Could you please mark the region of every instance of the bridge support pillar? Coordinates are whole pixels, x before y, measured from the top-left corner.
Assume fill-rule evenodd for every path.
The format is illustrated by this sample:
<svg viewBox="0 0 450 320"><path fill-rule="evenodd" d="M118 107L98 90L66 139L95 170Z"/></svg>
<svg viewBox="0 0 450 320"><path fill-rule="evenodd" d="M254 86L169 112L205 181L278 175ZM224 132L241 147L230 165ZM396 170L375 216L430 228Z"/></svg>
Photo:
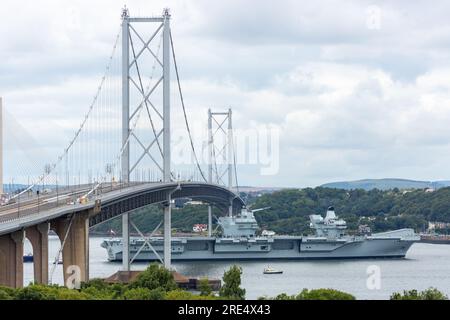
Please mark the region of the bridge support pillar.
<svg viewBox="0 0 450 320"><path fill-rule="evenodd" d="M41 284L48 284L48 241L49 223L43 223L28 228L24 231L26 236L32 244L33 252L34 276L34 282Z"/></svg>
<svg viewBox="0 0 450 320"><path fill-rule="evenodd" d="M123 271L127 272L130 271L130 257L129 252L130 234L130 230L129 226L130 220L129 213L127 212L122 215L122 259Z"/></svg>
<svg viewBox="0 0 450 320"><path fill-rule="evenodd" d="M12 233L0 236L0 285L2 285L14 288L18 288L23 287L23 253L24 231L20 230Z"/></svg>
<svg viewBox="0 0 450 320"><path fill-rule="evenodd" d="M71 216L55 219L57 220L52 221L51 227L57 234L63 246L62 253L64 280L65 286L72 286L74 283L68 284L69 276L71 281L80 282L88 281L89 277L89 211L77 212L72 218Z"/></svg>
<svg viewBox="0 0 450 320"><path fill-rule="evenodd" d="M170 195L168 199L168 204L164 206L164 260L164 266L167 270L171 270L171 255L172 251L171 238L171 212Z"/></svg>
<svg viewBox="0 0 450 320"><path fill-rule="evenodd" d="M208 237L211 237L212 235L212 209L210 205L208 207Z"/></svg>

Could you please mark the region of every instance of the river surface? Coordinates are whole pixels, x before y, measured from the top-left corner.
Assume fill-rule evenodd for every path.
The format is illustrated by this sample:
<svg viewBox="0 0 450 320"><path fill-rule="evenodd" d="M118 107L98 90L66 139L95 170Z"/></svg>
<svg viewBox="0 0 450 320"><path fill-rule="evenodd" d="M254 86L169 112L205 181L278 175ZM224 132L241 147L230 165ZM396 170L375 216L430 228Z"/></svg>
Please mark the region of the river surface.
<svg viewBox="0 0 450 320"><path fill-rule="evenodd" d="M405 259L336 260L324 261L278 261L270 262L270 266L277 269L283 270L284 274L272 275L261 274L269 262L259 261L251 262L247 261L225 262L174 262L173 267L180 273L187 276L198 277L221 278L225 270L234 264L239 264L243 268L242 285L246 290L246 298L255 299L261 296L274 296L283 292L290 294L297 294L304 288L331 288L341 290L355 295L357 299L388 299L393 292L409 289L423 290L429 287L435 287L450 296L450 245L441 245L417 243L411 247ZM90 237L90 278L107 277L113 274L121 268L121 264L108 262L106 250L99 246L104 238ZM367 283L369 278L368 269L374 268L380 271L380 289L368 289ZM49 259L54 260L61 244L56 236L49 236ZM33 263L24 263L24 280L25 286L33 280ZM58 264L53 273L53 283L63 284L62 266ZM133 263L132 270L144 270L149 263ZM24 250L25 254L32 252L30 243L26 241ZM50 263L49 271L53 270ZM377 282L368 281L373 284Z"/></svg>

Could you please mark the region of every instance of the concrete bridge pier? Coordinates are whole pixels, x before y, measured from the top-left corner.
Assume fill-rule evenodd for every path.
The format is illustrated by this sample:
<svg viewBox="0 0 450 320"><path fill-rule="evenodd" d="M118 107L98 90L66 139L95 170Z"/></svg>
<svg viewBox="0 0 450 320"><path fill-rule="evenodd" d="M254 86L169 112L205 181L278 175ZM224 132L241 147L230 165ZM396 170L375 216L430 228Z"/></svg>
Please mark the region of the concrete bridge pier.
<svg viewBox="0 0 450 320"><path fill-rule="evenodd" d="M63 270L64 276L64 284L69 287L81 282L85 282L89 280L89 219L101 211L101 204L99 200L96 200L94 208L79 212L74 213L70 215L52 220L50 225L51 229L55 231L59 238L63 247L62 250Z"/></svg>
<svg viewBox="0 0 450 320"><path fill-rule="evenodd" d="M51 227L57 234L63 246L62 253L64 283L67 287L68 283L69 277L74 276L71 280L79 282L84 282L88 280L89 276L89 212L85 211L74 214L74 216L68 216L56 219L51 222Z"/></svg>
<svg viewBox="0 0 450 320"><path fill-rule="evenodd" d="M0 285L2 285L14 288L18 288L23 287L23 255L24 231L20 230L12 233L0 236Z"/></svg>
<svg viewBox="0 0 450 320"><path fill-rule="evenodd" d="M48 284L48 264L49 260L48 253L48 241L49 223L43 223L34 226L28 227L25 231L25 235L31 243L33 250L34 277L34 282L41 284Z"/></svg>

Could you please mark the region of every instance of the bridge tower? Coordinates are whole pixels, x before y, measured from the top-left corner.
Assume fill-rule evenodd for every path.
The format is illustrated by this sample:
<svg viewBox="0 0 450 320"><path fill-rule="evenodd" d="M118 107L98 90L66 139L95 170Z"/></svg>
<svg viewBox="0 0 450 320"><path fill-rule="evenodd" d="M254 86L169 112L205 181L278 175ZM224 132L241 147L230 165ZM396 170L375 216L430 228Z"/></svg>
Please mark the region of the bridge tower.
<svg viewBox="0 0 450 320"><path fill-rule="evenodd" d="M232 190L233 184L233 167L234 159L233 144L232 121L232 111L230 107L227 112L212 112L210 108L208 111L208 182L227 185L230 190ZM212 213L211 206L208 206L208 236L212 236ZM225 170L219 171L217 164L218 157L222 164L226 165ZM232 204L230 203L229 212L230 217L232 214ZM225 176L227 176L227 181L224 181Z"/></svg>
<svg viewBox="0 0 450 320"><path fill-rule="evenodd" d="M154 17L130 17L128 9L124 8L122 14L122 142L121 169L122 183L130 183L130 174L142 158L148 154L162 172L162 182L171 182L170 125L170 60L171 54L170 14L168 9L164 9L162 16ZM143 152L135 164L130 167L130 124L133 118L133 113L130 117L130 82L142 95L141 108L143 103L147 109L148 104L156 110L154 105L150 102L149 97L158 86L162 84L162 112L157 112L163 123L162 132L156 134L154 139L146 149L135 135L132 136L143 146ZM139 64L143 51L148 51L162 68L162 77L147 93L144 89L139 68ZM164 209L164 264L166 268L171 269L171 219L170 194ZM129 212L122 215L123 251L123 271L130 271L129 240L129 231L130 221ZM162 164L158 164L150 154L148 149L155 144L159 145L159 137L162 133ZM162 62L148 46L156 38L157 34L161 34L162 40ZM142 34L133 25L145 23L157 26L155 31L148 39ZM142 49L136 54L131 34L138 38L143 45ZM132 68L136 68L139 81L131 79L130 72Z"/></svg>

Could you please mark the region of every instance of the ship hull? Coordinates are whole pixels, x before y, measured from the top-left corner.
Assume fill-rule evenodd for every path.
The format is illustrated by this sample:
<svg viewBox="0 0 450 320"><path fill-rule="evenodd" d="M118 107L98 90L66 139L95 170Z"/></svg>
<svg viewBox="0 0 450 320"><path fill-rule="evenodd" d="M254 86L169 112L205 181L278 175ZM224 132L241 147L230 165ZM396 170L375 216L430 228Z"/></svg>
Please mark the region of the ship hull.
<svg viewBox="0 0 450 320"><path fill-rule="evenodd" d="M180 238L172 240L172 261L223 261L232 260L236 261L253 260L312 260L335 259L363 259L386 258L403 258L415 240L403 240L399 238L379 238L350 241L320 241L295 237L282 237L262 239L258 239L251 241L244 239L218 239L206 238ZM122 261L122 247L120 242L105 240L102 245L107 249L109 261ZM158 256L147 246L139 252L133 261L152 261L159 260ZM152 239L150 243L159 256L163 257L162 239ZM130 249L130 257L134 257L143 243L133 240Z"/></svg>

